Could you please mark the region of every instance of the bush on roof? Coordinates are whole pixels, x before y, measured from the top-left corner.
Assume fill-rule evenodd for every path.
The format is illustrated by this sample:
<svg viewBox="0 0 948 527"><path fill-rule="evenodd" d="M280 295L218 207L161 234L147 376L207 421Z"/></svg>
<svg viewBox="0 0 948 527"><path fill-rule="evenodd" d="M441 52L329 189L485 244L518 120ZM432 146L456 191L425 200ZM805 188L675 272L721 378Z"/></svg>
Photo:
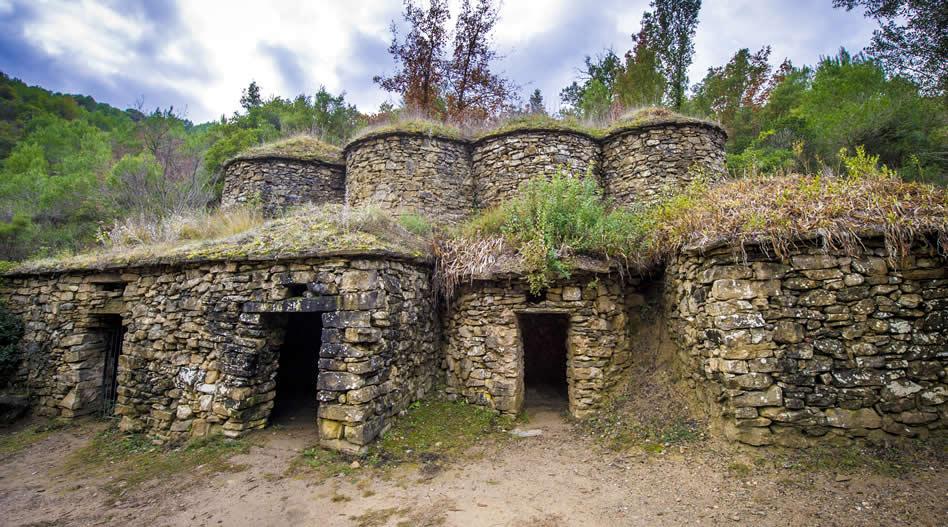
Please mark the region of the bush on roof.
<svg viewBox="0 0 948 527"><path fill-rule="evenodd" d="M643 236L641 218L626 210L612 208L603 198L602 190L591 175L581 176L559 171L549 178L535 178L525 183L516 198L473 219L461 229L460 238L447 250L456 262L477 262L469 252L482 250L489 251L503 245L514 249L518 253L532 292L537 292L547 287L557 278L569 278L572 269L570 257L577 254L596 256L607 260L616 259L624 261L631 257L629 240Z"/></svg>
<svg viewBox="0 0 948 527"><path fill-rule="evenodd" d="M842 151L844 174L839 176L813 175L769 176L726 181L713 186L698 173L690 187L651 206L628 209L610 206L592 177L579 177L560 172L549 178L540 177L525 183L517 197L472 219L450 239L441 241L440 250L445 292L450 296L455 286L463 280L499 271L500 263L512 260L519 264L516 270L525 274L532 291L537 292L559 278L569 277L574 256L584 255L603 260L621 270L643 270L668 260L683 248L727 244L743 250L746 245L757 245L781 258L789 254L797 242L817 237L823 248L855 255L863 250L862 238L881 235L892 260L908 254L913 244L935 238L943 254L948 253L948 192L945 188L904 181L859 147L852 156Z"/></svg>

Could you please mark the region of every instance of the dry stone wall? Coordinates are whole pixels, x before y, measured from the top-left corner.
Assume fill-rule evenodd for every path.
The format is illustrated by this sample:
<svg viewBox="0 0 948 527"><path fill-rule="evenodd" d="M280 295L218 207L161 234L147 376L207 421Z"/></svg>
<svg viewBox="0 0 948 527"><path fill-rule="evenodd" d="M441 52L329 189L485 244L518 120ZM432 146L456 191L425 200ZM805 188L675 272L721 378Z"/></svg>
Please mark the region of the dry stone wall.
<svg viewBox="0 0 948 527"><path fill-rule="evenodd" d="M418 214L446 222L458 222L471 214L474 201L470 159L468 145L464 142L417 134L393 133L359 140L346 147L346 176L347 180L346 203L355 206L372 205L387 211Z"/></svg>
<svg viewBox="0 0 948 527"><path fill-rule="evenodd" d="M522 130L501 135L486 137L474 143L472 151L472 161L477 207L486 208L498 205L515 195L520 185L531 178L543 175L549 175L560 169L564 169L574 174L583 175L589 172L595 173L599 163L600 151L598 143L592 138L583 134L549 130Z"/></svg>
<svg viewBox="0 0 948 527"><path fill-rule="evenodd" d="M221 203L223 207L239 205L260 204L266 216L272 217L289 207L306 203L321 204L342 204L345 198L345 178L343 166L313 161L308 161L280 158L238 159L228 164L224 171L224 187L222 193Z"/></svg>
<svg viewBox="0 0 948 527"><path fill-rule="evenodd" d="M23 318L28 329L21 345L33 360L24 379L41 414L71 416L98 410L96 397L102 385L102 339L95 331L97 312L120 313L126 329L118 371L118 396L115 411L124 430L147 432L161 439L222 433L232 437L265 425L274 402L277 348L283 336L278 317L289 312L322 313L322 343L314 343L314 353L319 353L318 383L319 425L324 445L343 450L360 450L391 423L391 417L430 390L442 373L435 343L439 340L427 265L371 259L313 259L262 263L220 263L134 270L111 276L106 288L97 284L102 275L77 274L11 278L2 291L11 310Z"/></svg>
<svg viewBox="0 0 948 527"><path fill-rule="evenodd" d="M612 387L621 380L630 363L624 290L616 279L608 277L577 278L544 291L542 298L531 298L527 285L519 281L476 282L463 288L450 309L445 328L447 375L447 393L475 404L485 405L507 414L517 414L522 407L524 395L524 366L523 345L517 314L558 313L568 317L568 351L566 369L569 388L569 409L572 416L581 417L591 414Z"/></svg>
<svg viewBox="0 0 948 527"><path fill-rule="evenodd" d="M825 254L813 247L804 247L782 262L751 252L746 261L728 248L701 254L682 254L669 266L667 276L673 331L681 347L681 364L712 406L718 407L727 437L755 445L777 443L791 445L843 437L922 437L945 429L948 392L948 263L928 248L919 247L901 264L890 263L880 240L864 240L868 250L858 258L839 253Z"/></svg>
<svg viewBox="0 0 948 527"><path fill-rule="evenodd" d="M305 203L347 203L354 206L372 205L391 212L420 214L441 222L454 223L464 220L479 208L493 207L514 196L523 181L564 168L573 173L593 172L603 185L607 196L624 205L653 202L665 193L684 188L694 176L693 167L714 178L724 174L724 131L714 125L667 123L649 125L615 132L601 141L580 132L549 129L525 129L487 136L473 142L410 132L389 132L358 139L345 148L345 166L281 158L239 158L226 166L222 205L261 203L267 216L273 216L289 206Z"/></svg>
<svg viewBox="0 0 948 527"><path fill-rule="evenodd" d="M640 128L618 132L606 138L602 146L602 177L606 195L618 203L626 205L653 203L665 194L683 189L691 182L695 174L701 172L713 180L726 174L724 148L726 137L725 132L716 126L693 124L673 124Z"/></svg>

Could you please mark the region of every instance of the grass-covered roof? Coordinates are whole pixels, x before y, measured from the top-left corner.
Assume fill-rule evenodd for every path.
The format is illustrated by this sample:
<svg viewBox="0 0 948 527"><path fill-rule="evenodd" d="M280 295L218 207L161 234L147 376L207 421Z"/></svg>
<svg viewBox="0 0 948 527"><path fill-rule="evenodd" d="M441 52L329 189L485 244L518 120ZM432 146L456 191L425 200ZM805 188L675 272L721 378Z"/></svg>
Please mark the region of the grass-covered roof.
<svg viewBox="0 0 948 527"><path fill-rule="evenodd" d="M463 141L467 139L467 134L458 127L443 122L420 118L408 118L386 123L367 126L356 133L346 145L346 149L354 144L373 138L397 133L427 136L457 141Z"/></svg>
<svg viewBox="0 0 948 527"><path fill-rule="evenodd" d="M379 255L416 260L430 259L430 240L406 230L398 221L374 209L349 209L334 204L321 207L305 206L292 210L282 217L266 221L257 213L242 209L230 209L201 216L166 220L170 225L130 228L122 235L112 236L118 240L109 247L72 256L27 261L9 270L7 274L31 274L141 267L155 265L224 261L228 262L274 260L304 257L324 257L354 255Z"/></svg>
<svg viewBox="0 0 948 527"><path fill-rule="evenodd" d="M630 209L609 206L593 180L563 175L529 181L517 198L479 215L439 246L445 286L449 292L462 282L521 272L535 290L548 286L554 279L568 277L573 270L590 269L589 258L598 259L600 267L643 272L684 250L695 251L727 245L739 253L749 246L759 247L779 258L789 255L798 243L817 243L826 250L840 250L853 255L862 252L865 238L882 237L893 261L908 254L914 243L935 241L943 254L948 254L948 189L903 180L889 170L877 167L877 159L859 152L853 157L844 156L845 173L839 176L795 175L735 179L712 185L699 179L682 193L668 197L653 206Z"/></svg>
<svg viewBox="0 0 948 527"><path fill-rule="evenodd" d="M698 125L717 129L724 132L724 128L719 124L715 122L679 114L665 108L651 107L625 113L613 121L598 129L598 137L604 137L630 130L647 127L666 125Z"/></svg>
<svg viewBox="0 0 948 527"><path fill-rule="evenodd" d="M236 160L277 158L284 159L293 159L305 161L317 161L332 164L343 164L342 149L324 142L315 137L307 135L299 135L277 141L252 147L241 152L229 161L228 164Z"/></svg>

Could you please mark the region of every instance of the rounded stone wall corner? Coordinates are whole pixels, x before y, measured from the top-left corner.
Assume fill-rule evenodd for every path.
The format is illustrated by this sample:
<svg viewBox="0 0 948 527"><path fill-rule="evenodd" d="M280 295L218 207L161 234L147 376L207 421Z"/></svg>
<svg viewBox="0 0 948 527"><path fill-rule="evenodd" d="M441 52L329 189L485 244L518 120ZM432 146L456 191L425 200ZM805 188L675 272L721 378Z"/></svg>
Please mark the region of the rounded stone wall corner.
<svg viewBox="0 0 948 527"><path fill-rule="evenodd" d="M224 168L224 183L221 200L222 208L241 206L260 206L267 217L272 217L290 207L310 203L317 205L330 204L343 204L345 195L345 175L343 166L317 161L283 158L248 158L232 160Z"/></svg>
<svg viewBox="0 0 948 527"><path fill-rule="evenodd" d="M500 134L486 136L473 143L472 150L472 170L475 183L476 202L479 208L487 208L498 205L514 196L521 185L528 180L541 175L549 176L559 170L565 170L572 174L597 173L600 159L600 149L596 139L585 134L563 130L526 129Z"/></svg>
<svg viewBox="0 0 948 527"><path fill-rule="evenodd" d="M724 177L726 173L725 158L726 132L716 125L697 123L668 123L618 131L611 134L602 141L602 178L606 195L620 205L652 204L664 196L678 192L686 188L696 177L701 176L713 181Z"/></svg>
<svg viewBox="0 0 948 527"><path fill-rule="evenodd" d="M469 217L473 211L474 197L469 145L464 141L406 132L394 132L383 135L371 136L355 141L346 147L346 203L351 206L373 206L389 212L419 214L440 222L457 223Z"/></svg>

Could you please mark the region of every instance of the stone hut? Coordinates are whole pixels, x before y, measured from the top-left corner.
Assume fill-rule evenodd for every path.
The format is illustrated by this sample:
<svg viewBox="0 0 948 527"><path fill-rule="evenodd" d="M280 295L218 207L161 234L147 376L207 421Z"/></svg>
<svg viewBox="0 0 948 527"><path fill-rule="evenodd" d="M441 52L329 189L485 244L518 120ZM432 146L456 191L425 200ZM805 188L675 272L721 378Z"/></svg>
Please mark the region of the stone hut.
<svg viewBox="0 0 948 527"><path fill-rule="evenodd" d="M248 150L229 160L223 167L224 179L221 202L222 207L259 204L267 217L273 217L290 207L309 203L317 205L343 203L345 198L345 167L340 150L310 137L300 136Z"/></svg>
<svg viewBox="0 0 948 527"><path fill-rule="evenodd" d="M835 437L925 437L946 427L948 327L948 264L934 244L916 245L908 256L894 261L880 238L869 236L861 241L866 250L855 258L839 251L823 251L817 239L802 243L782 260L750 246L746 252L727 246L693 248L680 254L669 266L666 274L670 332L679 341L679 365L719 419L727 437L757 446L774 443L792 445Z"/></svg>
<svg viewBox="0 0 948 527"><path fill-rule="evenodd" d="M27 357L19 382L29 393L40 415L69 417L96 412L119 415L123 430L146 432L158 438L199 437L217 433L234 436L265 426L275 412L294 412L318 425L322 445L348 451L358 451L391 424L391 418L440 382L439 334L431 288L429 257L410 250L405 240L380 241L358 236L359 251L308 249L305 253L273 255L241 251L261 245L253 239L217 244L204 256L187 250L130 264L110 260L37 269L8 275L2 286L7 308L27 322L22 345ZM333 244L347 244L341 234Z"/></svg>
<svg viewBox="0 0 948 527"><path fill-rule="evenodd" d="M683 249L650 279L620 274L603 263L577 258L572 275L533 295L521 268L500 266L469 278L448 302L439 302L431 246L396 227L375 234L354 229L339 205L329 217L311 209L284 217L276 212L302 202L376 206L391 212L420 214L447 224L508 199L525 178L566 167L599 176L608 195L621 205L646 204L665 192L686 186L696 168L713 178L723 171L724 132L716 125L680 118L627 123L606 133L530 128L506 129L471 141L441 130L377 130L350 143L341 153L303 138L241 155L227 165L223 205L259 201L276 219L240 237L177 248L163 254L83 256L55 264L27 264L3 276L0 297L27 327L20 348L25 358L14 384L28 392L36 413L66 418L96 412L121 416L122 429L146 432L160 440L216 434L238 436L294 412L317 426L323 446L359 452L388 428L401 411L433 390L514 415L536 398L559 397L578 419L595 412L614 387L629 381L630 366L652 352L637 327L665 326L676 343L669 364L693 387L728 438L755 445L804 443L848 438L921 437L944 432L948 419L948 260L922 239L905 258L894 259L874 233L863 234L858 256L825 249L819 239L798 240L781 259L762 249L717 244Z"/></svg>
<svg viewBox="0 0 948 527"><path fill-rule="evenodd" d="M630 320L640 317L641 297L637 292L638 279L620 280L619 276L602 265L582 268L568 280L562 280L538 294L532 294L526 281L516 274L482 276L463 286L448 310L445 325L446 393L512 415L518 415L531 398L540 401L562 399L568 403L568 412L575 417L585 417L598 408L604 396L623 380L632 360L629 342Z"/></svg>

